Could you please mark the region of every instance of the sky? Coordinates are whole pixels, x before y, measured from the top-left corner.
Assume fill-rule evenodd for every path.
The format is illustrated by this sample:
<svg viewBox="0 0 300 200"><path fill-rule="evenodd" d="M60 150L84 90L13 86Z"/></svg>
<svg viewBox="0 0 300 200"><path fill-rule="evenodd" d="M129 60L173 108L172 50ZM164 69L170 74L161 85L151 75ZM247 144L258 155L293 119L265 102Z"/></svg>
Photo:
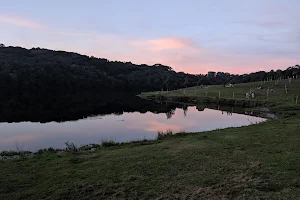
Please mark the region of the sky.
<svg viewBox="0 0 300 200"><path fill-rule="evenodd" d="M224 1L216 0L112 0L50 0L46 1L36 0L12 0L8 1L0 0L0 42L8 46L21 46L27 48L37 47L76 52L86 55L139 64L145 64L152 65L158 63L170 66L176 71L197 74L204 74L210 71L221 71L236 74L248 73L261 70L283 69L300 63L300 0L228 0Z"/></svg>

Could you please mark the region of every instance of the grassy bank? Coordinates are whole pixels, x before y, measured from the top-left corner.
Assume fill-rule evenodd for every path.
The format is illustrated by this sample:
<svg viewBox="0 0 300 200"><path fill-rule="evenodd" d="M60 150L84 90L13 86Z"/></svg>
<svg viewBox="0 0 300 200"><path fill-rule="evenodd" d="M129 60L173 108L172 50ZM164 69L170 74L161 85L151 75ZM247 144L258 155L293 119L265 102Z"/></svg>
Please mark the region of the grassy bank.
<svg viewBox="0 0 300 200"><path fill-rule="evenodd" d="M299 81L293 80L291 84L288 83L288 94L285 93L284 84L273 89L274 91L267 101L272 110L280 114L280 120L269 120L265 123L252 125L248 127L232 128L207 132L182 134L163 138L154 142L141 142L125 145L114 145L103 148L98 148L94 151L76 152L70 152L62 154L49 153L31 157L0 161L0 199L300 199L300 105L295 103L295 99L290 98L299 94ZM212 86L207 89L198 88L205 96L208 89L213 99L221 91L222 98L230 99L229 94L234 90L237 99L244 100L244 91L250 89L251 84L241 84L228 89L221 86ZM187 88L184 95L175 90L163 96L186 96L194 97L193 88ZM264 101L263 96L265 87L256 92L258 101ZM156 93L149 93L144 96L156 95Z"/></svg>
<svg viewBox="0 0 300 200"><path fill-rule="evenodd" d="M293 79L290 81L287 79L279 81L258 82L233 85L233 87L227 88L225 86L221 85L203 86L205 87L198 86L182 89L171 91L162 91L143 93L140 96L144 98L152 99L188 101L189 100L196 103L206 102L211 103L218 103L226 105L234 105L247 107L252 106L250 107L268 104L272 106L275 105L282 104L280 103L287 104L296 105L297 95L298 97L298 104L300 104L300 79ZM251 93L254 92L254 98L246 98L246 93Z"/></svg>

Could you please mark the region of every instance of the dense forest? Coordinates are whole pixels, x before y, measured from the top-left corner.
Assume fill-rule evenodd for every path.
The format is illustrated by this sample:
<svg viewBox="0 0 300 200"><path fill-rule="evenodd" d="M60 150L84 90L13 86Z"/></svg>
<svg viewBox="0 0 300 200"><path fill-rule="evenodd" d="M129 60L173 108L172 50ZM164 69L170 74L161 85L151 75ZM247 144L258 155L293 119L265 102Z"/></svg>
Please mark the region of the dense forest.
<svg viewBox="0 0 300 200"><path fill-rule="evenodd" d="M20 94L24 95L62 93L77 93L83 91L97 92L110 91L125 91L137 93L138 92L158 90L168 90L191 86L200 85L235 83L241 83L271 79L289 77L300 77L300 66L296 65L283 70L272 71L268 72L261 71L248 74L239 75L222 72L208 72L208 74L203 74L193 75L182 72L175 72L171 67L160 64L149 66L145 64L139 65L128 62L110 61L106 59L86 56L71 52L56 51L38 48L27 49L19 47L6 47L2 43L0 46L0 90L2 95L9 94L16 95Z"/></svg>

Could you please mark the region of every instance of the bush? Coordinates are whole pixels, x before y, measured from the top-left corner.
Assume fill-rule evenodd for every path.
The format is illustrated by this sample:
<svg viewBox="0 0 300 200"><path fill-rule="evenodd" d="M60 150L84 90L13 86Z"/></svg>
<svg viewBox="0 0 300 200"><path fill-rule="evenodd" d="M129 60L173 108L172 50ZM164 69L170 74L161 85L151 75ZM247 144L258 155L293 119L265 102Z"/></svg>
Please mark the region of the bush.
<svg viewBox="0 0 300 200"><path fill-rule="evenodd" d="M112 140L102 140L101 143L102 146L105 147L109 147L119 145L119 143Z"/></svg>
<svg viewBox="0 0 300 200"><path fill-rule="evenodd" d="M157 139L159 140L164 138L169 137L173 135L173 131L170 129L169 128L166 132L160 131L157 132Z"/></svg>
<svg viewBox="0 0 300 200"><path fill-rule="evenodd" d="M65 142L67 143L65 143L66 147L66 151L77 152L78 150L78 149L74 143Z"/></svg>
<svg viewBox="0 0 300 200"><path fill-rule="evenodd" d="M53 154L57 152L57 150L51 147L49 148L39 149L35 154L39 155L44 154Z"/></svg>

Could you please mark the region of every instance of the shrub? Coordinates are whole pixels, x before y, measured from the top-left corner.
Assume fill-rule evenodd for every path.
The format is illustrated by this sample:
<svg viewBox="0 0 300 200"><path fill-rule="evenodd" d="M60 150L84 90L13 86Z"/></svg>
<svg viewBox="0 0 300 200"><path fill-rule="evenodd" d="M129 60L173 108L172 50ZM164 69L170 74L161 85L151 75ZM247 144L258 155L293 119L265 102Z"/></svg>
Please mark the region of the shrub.
<svg viewBox="0 0 300 200"><path fill-rule="evenodd" d="M169 128L166 132L160 131L157 132L157 139L159 140L164 138L169 137L173 135L173 131L170 129Z"/></svg>
<svg viewBox="0 0 300 200"><path fill-rule="evenodd" d="M49 148L39 149L35 154L39 155L42 154L53 154L57 152L58 150L55 149L51 147Z"/></svg>
<svg viewBox="0 0 300 200"><path fill-rule="evenodd" d="M78 149L74 143L65 142L67 143L65 143L66 147L66 151L77 152L78 150Z"/></svg>
<svg viewBox="0 0 300 200"><path fill-rule="evenodd" d="M102 146L105 147L109 147L119 145L119 143L112 140L102 140L101 143Z"/></svg>

